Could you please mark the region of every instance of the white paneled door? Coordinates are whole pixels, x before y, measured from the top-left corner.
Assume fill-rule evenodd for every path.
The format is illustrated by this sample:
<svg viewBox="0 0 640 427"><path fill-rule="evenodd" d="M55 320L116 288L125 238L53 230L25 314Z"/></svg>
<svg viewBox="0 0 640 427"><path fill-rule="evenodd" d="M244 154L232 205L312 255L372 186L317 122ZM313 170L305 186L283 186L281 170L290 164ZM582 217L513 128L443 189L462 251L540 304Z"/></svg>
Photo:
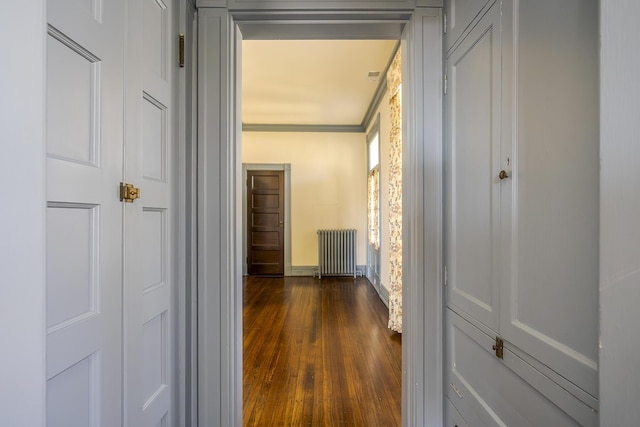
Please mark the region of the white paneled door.
<svg viewBox="0 0 640 427"><path fill-rule="evenodd" d="M172 3L161 0L97 0L82 2L75 0L50 0L48 4L47 81L47 426L172 426L171 339L172 269L171 159L173 106L171 48ZM139 188L140 198L130 203L120 201L119 186L122 181Z"/></svg>
<svg viewBox="0 0 640 427"><path fill-rule="evenodd" d="M175 258L171 249L173 238L170 225L173 217L171 203L173 131L172 120L174 116L172 84L176 63L172 48L177 40L171 33L173 2L168 0L136 0L130 4L128 21L130 41L127 45L126 105L128 111L125 132L126 155L124 162L125 180L140 188L141 198L125 207L126 228L125 237L125 286L127 290L125 305L125 317L127 417L131 426L171 426L172 385L170 372L173 343L171 336L173 283L171 260Z"/></svg>
<svg viewBox="0 0 640 427"><path fill-rule="evenodd" d="M123 64L124 2L120 0L78 2L71 0L48 1L48 21L46 82L47 88L47 125L46 130L47 158L46 273L47 353L46 367L47 377L47 426L77 426L120 425L122 413L122 220L122 206L118 196L118 186L122 176L123 140Z"/></svg>

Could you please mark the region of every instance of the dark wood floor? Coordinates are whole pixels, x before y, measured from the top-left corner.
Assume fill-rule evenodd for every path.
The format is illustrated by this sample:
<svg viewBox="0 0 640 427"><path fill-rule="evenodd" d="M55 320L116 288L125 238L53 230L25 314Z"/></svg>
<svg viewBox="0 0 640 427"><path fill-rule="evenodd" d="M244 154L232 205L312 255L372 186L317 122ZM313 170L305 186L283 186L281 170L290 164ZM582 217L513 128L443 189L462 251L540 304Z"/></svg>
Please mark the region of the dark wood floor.
<svg viewBox="0 0 640 427"><path fill-rule="evenodd" d="M243 374L243 426L401 426L401 337L386 328L388 317L387 309L365 279L292 277L280 278L246 277L244 281L243 336L244 369Z"/></svg>

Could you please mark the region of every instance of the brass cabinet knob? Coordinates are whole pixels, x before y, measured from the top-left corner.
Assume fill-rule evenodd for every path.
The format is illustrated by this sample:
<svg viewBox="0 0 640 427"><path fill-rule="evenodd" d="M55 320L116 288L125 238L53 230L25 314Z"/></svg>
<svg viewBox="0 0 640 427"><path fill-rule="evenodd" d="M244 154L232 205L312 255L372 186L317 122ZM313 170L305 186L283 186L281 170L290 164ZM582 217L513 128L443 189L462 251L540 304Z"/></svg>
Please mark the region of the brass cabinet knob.
<svg viewBox="0 0 640 427"><path fill-rule="evenodd" d="M498 177L501 179L499 180L503 180L509 177L508 173L504 170L501 170L499 173Z"/></svg>

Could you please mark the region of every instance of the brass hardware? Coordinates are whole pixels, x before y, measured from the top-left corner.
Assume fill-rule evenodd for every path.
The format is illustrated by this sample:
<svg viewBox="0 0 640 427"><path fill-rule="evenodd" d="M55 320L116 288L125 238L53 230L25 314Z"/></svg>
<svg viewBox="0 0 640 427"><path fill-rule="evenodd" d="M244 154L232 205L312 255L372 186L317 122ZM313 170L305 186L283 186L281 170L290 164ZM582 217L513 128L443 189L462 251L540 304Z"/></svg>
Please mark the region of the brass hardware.
<svg viewBox="0 0 640 427"><path fill-rule="evenodd" d="M509 177L508 173L504 170L501 170L499 173L498 177L502 180L503 180Z"/></svg>
<svg viewBox="0 0 640 427"><path fill-rule="evenodd" d="M503 359L504 351L504 343L502 338L498 337L496 337L496 342L492 347L492 348L495 352L496 357L500 359Z"/></svg>
<svg viewBox="0 0 640 427"><path fill-rule="evenodd" d="M179 66L180 68L184 68L185 64L185 38L184 34L179 34Z"/></svg>
<svg viewBox="0 0 640 427"><path fill-rule="evenodd" d="M120 182L120 201L124 201L128 203L132 203L136 199L140 198L140 189L135 187L131 184L127 184Z"/></svg>

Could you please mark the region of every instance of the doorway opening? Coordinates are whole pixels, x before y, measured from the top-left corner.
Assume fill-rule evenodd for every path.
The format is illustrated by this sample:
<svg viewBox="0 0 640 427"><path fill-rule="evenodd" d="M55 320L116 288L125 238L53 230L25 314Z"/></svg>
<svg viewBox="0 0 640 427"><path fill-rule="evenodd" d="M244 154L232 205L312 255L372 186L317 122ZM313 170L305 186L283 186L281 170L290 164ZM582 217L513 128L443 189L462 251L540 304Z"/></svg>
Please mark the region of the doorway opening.
<svg viewBox="0 0 640 427"><path fill-rule="evenodd" d="M403 377L402 420L404 425L441 425L443 409L442 376L442 187L442 16L440 7L424 7L400 12L352 11L234 12L221 8L202 8L199 13L199 185L198 202L199 216L198 279L199 325L199 420L205 424L239 425L242 412L242 329L241 244L242 234L240 152L241 127L239 101L242 39L320 39L324 36L335 39L402 38L402 50L407 52L404 106L408 106L403 122L407 137L403 159L405 192L403 200L404 246L403 292L405 296L404 313L405 328L402 350Z"/></svg>
<svg viewBox="0 0 640 427"><path fill-rule="evenodd" d="M374 289L380 298L369 315L379 321L380 311L386 318L378 325L381 335L387 335L389 358L376 354L372 360L395 360L392 364L375 364L398 372L385 373L385 394L394 396L387 406L396 425L400 425L401 367L400 347L400 336L385 327L392 324L399 333L401 310L397 310L394 321L389 321L389 278L401 262L401 254L390 253L401 246L401 234L388 225L401 223L401 197L401 151L398 147L401 124L397 112L392 109L400 87L399 40L243 40L242 45L242 93L243 231L243 274L251 276L282 275L276 272L279 239L285 234L289 256L285 276L316 276L319 261L317 230L356 229L358 274L369 279L359 279L352 292L361 292L363 284ZM369 162L372 132L375 132L376 156L376 276L369 275L372 257L369 240L371 233ZM255 338L255 315L247 312L247 307L259 312L263 307L254 302L255 287L264 286L265 280L244 277L243 303L246 339L258 348L264 344ZM255 402L246 398L256 393L255 377L260 371L255 365L269 365L245 341L245 369L244 388L245 404L254 408ZM289 301L292 294L321 283L302 279L268 281L278 301ZM337 383L333 378L342 374L322 375L325 360L316 361L294 375L318 376L317 381L310 381L316 388ZM327 309L320 297L306 300L311 306L306 313L318 317L310 327L316 335L316 325L333 312L337 319L347 316ZM283 186L277 179L286 164L289 177L285 198L279 191ZM365 375L360 382L377 382L379 372L375 370ZM301 348L299 352L330 360L329 355ZM266 417L245 408L245 423L259 416ZM297 318L298 325L283 326L283 334L305 323L305 319ZM329 336L318 326L317 334L324 346ZM261 386L260 395L275 395L271 387ZM372 348L371 352L383 352L367 340L363 346ZM273 306L272 298L262 295L260 300ZM269 325L263 325L262 334L272 335ZM339 248L332 256L338 258L347 253ZM291 394L279 385L277 394ZM396 293L401 294L401 280L397 281ZM271 328L278 330L280 323L275 320ZM292 361L289 370L301 369ZM392 301L399 301L401 296L396 294ZM271 405L279 399L270 396ZM400 242L390 241L395 234ZM273 340L288 348L286 342ZM248 357L253 365L247 370ZM345 347L345 351L357 351L351 347ZM370 388L368 384L362 384L363 390ZM316 413L314 420L324 419ZM369 407L362 412L372 413ZM284 203L288 213L284 216ZM324 408L328 415L332 409Z"/></svg>

